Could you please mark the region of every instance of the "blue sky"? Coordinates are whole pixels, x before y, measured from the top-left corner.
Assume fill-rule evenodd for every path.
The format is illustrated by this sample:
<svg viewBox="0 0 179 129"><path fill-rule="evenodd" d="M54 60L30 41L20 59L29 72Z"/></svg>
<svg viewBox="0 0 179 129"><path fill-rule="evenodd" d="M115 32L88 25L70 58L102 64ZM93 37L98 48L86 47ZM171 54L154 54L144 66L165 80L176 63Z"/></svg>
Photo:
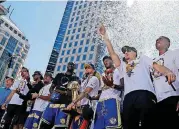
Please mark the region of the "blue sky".
<svg viewBox="0 0 179 129"><path fill-rule="evenodd" d="M35 2L36 1L31 2L23 1L8 1L3 3L4 6L7 7L11 4L11 11L14 7L14 10L11 16L11 18L25 35L29 41L31 47L24 65L25 67L29 68L31 75L35 70L39 70L43 73L45 72L47 65L52 49L55 40L61 21L66 5L66 1L47 2L43 1Z"/></svg>

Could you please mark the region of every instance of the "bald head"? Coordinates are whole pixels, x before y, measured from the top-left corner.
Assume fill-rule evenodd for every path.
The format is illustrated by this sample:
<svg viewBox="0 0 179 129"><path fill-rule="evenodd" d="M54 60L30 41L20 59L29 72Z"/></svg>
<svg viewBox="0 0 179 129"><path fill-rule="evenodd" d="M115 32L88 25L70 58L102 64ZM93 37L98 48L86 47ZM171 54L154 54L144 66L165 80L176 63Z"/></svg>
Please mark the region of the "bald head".
<svg viewBox="0 0 179 129"><path fill-rule="evenodd" d="M170 46L170 39L168 37L164 36L160 36L156 41L156 49L160 51L161 50L166 50L167 51Z"/></svg>

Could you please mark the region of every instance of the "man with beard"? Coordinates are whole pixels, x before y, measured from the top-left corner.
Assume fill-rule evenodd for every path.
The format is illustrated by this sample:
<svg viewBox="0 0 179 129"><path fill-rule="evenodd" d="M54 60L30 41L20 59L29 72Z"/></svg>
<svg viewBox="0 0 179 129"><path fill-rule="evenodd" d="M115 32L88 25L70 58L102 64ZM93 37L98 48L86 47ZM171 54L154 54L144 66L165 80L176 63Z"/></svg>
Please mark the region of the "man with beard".
<svg viewBox="0 0 179 129"><path fill-rule="evenodd" d="M17 129L22 129L23 127L24 120L20 119L18 119L21 114L21 110L23 109L22 103L23 105L23 100L18 96L20 95L16 93L17 91L17 90L22 94L26 95L28 93L29 89L27 85L28 82L27 81L29 78L29 72L27 68L23 67L21 70L21 75L22 79L20 80L15 81L12 87L11 86L12 91L8 97L5 102L2 106L4 109L7 106L7 112L4 118L5 122L3 129L9 129L9 128L11 124L12 118L13 120L12 124L14 127L12 128ZM6 105L8 104L8 106Z"/></svg>
<svg viewBox="0 0 179 129"><path fill-rule="evenodd" d="M179 123L179 119L177 111L176 112L177 103L179 100L179 80L177 80L169 85L166 81L166 77L158 72L159 71L154 70L153 73L153 77L157 99L158 100L157 109L157 119L156 124L158 125L158 129L169 129L169 128L173 129L177 129L179 128L178 121ZM159 56L153 60L160 65L162 65L172 70L172 72L176 74L177 75L177 79L179 79L179 50L171 51L173 50L168 50L170 46L170 40L169 38L164 36L160 36L156 41L156 49L158 50L159 54Z"/></svg>
<svg viewBox="0 0 179 129"><path fill-rule="evenodd" d="M72 81L79 81L79 79L74 73L75 68L75 64L73 62L69 62L67 66L67 71L64 73L58 73L54 79L52 83L51 91L52 91L51 95L50 102L43 114L38 128L41 129L50 129L54 126L55 128L59 128L64 129L68 127L70 116L65 113L62 111L72 100L72 96L71 91L67 89L67 85Z"/></svg>
<svg viewBox="0 0 179 129"><path fill-rule="evenodd" d="M120 108L120 100L121 98L119 97L121 93L119 90L123 90L123 82L122 75L120 75L118 70L114 68L113 62L110 56L106 56L103 58L103 62L104 64L106 69L104 73L102 75L102 79L104 84L102 87L102 92L99 99L96 109L95 117L94 122L94 129L102 129L110 127L111 128L120 128L122 127L121 123Z"/></svg>
<svg viewBox="0 0 179 129"><path fill-rule="evenodd" d="M42 114L45 109L47 106L49 102L50 96L50 90L52 78L52 75L50 73L46 73L44 76L44 87L41 88L39 92L39 94L35 93L32 93L32 97L35 98L36 98L34 104L33 108L28 117L25 123L24 128L25 129L37 129L38 127L39 122Z"/></svg>
<svg viewBox="0 0 179 129"><path fill-rule="evenodd" d="M99 30L102 37L107 47L109 54L114 62L115 66L119 70L120 74L124 76L124 94L125 96L123 106L124 128L125 129L136 129L140 128L145 129L151 129L155 128L155 126L153 122L154 118L156 103L156 99L154 87L151 78L150 73L150 69L153 69L158 71L162 74L168 77L168 83L170 84L176 80L176 76L172 71L165 67L158 64L148 57L144 55L137 56L137 51L134 47L126 46L125 45L122 49L123 54L124 52L124 56L125 62L123 62L115 52L109 39L106 30L104 26L102 25Z"/></svg>

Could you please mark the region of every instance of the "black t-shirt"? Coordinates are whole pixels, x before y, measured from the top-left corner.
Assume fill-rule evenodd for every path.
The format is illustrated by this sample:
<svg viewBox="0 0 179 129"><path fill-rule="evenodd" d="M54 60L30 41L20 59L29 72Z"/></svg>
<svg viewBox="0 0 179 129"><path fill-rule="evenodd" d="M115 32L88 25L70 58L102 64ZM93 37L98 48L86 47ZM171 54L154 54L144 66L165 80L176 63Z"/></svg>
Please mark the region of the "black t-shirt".
<svg viewBox="0 0 179 129"><path fill-rule="evenodd" d="M54 79L52 83L52 84L54 87L55 88L59 90L67 91L70 92L67 88L68 83L72 81L78 81L80 84L80 80L79 77L78 77L74 75L68 75L64 73L58 73ZM60 95L60 99L58 101L54 101L54 103L67 104L71 103L72 99L72 98L70 94L67 95L63 94L64 95Z"/></svg>
<svg viewBox="0 0 179 129"><path fill-rule="evenodd" d="M80 78L74 75L68 75L64 73L58 73L54 79L53 81L53 85L58 89L61 87L66 87L69 82L74 81L78 81L78 83L80 79L78 79Z"/></svg>

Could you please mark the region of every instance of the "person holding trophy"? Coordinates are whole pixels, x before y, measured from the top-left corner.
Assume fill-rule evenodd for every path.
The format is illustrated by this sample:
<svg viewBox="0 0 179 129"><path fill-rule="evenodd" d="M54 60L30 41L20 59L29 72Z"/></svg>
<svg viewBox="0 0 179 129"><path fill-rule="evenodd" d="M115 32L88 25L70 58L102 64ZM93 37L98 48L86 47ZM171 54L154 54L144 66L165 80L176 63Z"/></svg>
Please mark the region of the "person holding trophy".
<svg viewBox="0 0 179 129"><path fill-rule="evenodd" d="M66 106L72 102L72 94L71 90L67 87L70 82L75 81L79 82L79 78L74 74L75 66L76 65L72 62L69 62L67 66L67 71L64 73L58 73L54 79L52 83L51 89L51 95L50 102L44 112L40 121L39 127L37 128L42 129L51 129L52 127L57 128L64 129L68 128L70 120L70 115L62 111L66 108Z"/></svg>
<svg viewBox="0 0 179 129"><path fill-rule="evenodd" d="M83 79L80 89L80 93L76 99L70 104L67 106L67 110L75 110L81 115L76 116L73 120L71 124L70 129L81 129L88 128L90 124L91 120L93 117L94 110L96 106L96 100L94 100L90 101L89 98L93 97L98 95L98 93L100 86L100 76L98 76L98 74L95 69L95 66L91 63L87 63L89 64L85 64L85 76ZM80 107L78 104L80 101Z"/></svg>

